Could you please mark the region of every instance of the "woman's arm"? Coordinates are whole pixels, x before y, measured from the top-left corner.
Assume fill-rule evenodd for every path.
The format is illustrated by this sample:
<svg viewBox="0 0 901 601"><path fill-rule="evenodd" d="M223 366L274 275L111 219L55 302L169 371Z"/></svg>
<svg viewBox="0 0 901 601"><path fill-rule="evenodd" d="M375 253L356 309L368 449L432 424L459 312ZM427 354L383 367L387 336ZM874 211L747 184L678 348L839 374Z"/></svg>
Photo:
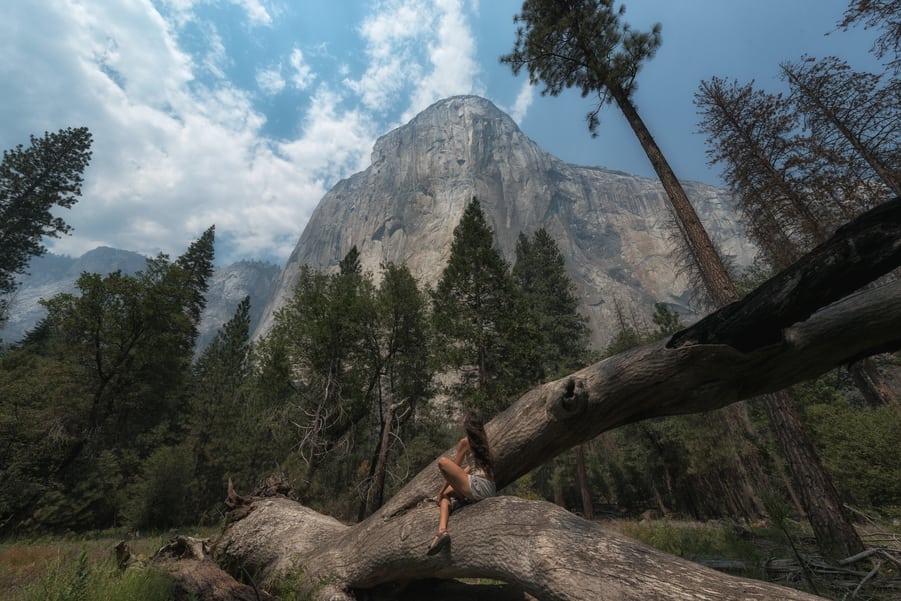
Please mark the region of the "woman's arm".
<svg viewBox="0 0 901 601"><path fill-rule="evenodd" d="M470 447L469 442L467 437L463 437L459 442L457 446L457 449L454 461L457 465L462 467L463 462L470 453Z"/></svg>

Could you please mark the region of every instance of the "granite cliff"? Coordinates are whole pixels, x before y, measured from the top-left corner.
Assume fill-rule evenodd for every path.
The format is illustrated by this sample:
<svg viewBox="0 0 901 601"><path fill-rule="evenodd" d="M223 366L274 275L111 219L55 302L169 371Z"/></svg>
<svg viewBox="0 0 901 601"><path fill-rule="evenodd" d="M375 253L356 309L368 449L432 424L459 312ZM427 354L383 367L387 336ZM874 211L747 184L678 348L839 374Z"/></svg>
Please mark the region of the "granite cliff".
<svg viewBox="0 0 901 601"><path fill-rule="evenodd" d="M285 267L256 333L263 334L271 327L274 313L290 297L302 265L330 271L355 244L360 252L363 269L377 275L382 262L404 263L421 282L434 286L448 259L453 232L469 199L477 196L494 231L498 248L512 262L518 233L544 228L557 240L591 326L595 346L603 346L616 330L616 303L642 318L651 314L654 302L665 302L691 320L696 316L687 279L675 268L668 202L659 181L594 167L567 164L544 151L518 128L514 121L486 99L462 95L436 102L407 124L386 134L375 143L369 168L337 183L319 202ZM685 189L715 241L734 264L748 264L754 247L746 240L728 192L701 183L684 182Z"/></svg>

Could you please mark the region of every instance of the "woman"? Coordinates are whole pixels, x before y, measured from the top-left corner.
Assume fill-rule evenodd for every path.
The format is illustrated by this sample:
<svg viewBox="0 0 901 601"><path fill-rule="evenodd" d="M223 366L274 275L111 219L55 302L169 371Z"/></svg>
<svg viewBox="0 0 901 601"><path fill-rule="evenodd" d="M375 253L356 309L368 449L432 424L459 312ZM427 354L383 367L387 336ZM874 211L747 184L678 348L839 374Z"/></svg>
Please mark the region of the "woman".
<svg viewBox="0 0 901 601"><path fill-rule="evenodd" d="M460 440L453 460L443 456L438 461L438 467L444 477L445 483L436 498L440 511L438 531L428 547L427 554L434 555L450 544L450 535L447 530L447 524L452 504L468 501L473 502L497 495L494 481L493 460L482 419L468 413L462 422L467 436Z"/></svg>

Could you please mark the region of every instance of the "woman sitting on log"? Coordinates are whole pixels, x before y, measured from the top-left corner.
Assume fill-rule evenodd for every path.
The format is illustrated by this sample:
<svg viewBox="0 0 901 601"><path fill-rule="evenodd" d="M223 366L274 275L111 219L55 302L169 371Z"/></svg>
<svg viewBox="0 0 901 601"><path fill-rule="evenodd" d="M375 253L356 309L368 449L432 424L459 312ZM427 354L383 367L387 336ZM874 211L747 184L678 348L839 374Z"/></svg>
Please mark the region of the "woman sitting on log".
<svg viewBox="0 0 901 601"><path fill-rule="evenodd" d="M438 467L445 479L445 483L436 498L440 511L438 531L428 547L427 554L435 555L450 544L450 535L447 530L447 521L452 510L462 503L474 502L496 495L492 455L484 428L483 419L467 412L462 423L467 436L460 440L453 460L443 456L438 459Z"/></svg>

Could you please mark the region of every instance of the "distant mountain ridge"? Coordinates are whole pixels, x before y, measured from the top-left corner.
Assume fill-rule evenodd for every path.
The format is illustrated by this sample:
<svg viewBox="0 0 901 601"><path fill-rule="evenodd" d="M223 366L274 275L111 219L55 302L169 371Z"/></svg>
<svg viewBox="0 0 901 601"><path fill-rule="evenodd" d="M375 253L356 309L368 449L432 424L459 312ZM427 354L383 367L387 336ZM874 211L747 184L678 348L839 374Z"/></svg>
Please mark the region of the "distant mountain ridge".
<svg viewBox="0 0 901 601"><path fill-rule="evenodd" d="M382 262L404 263L423 284L435 286L448 259L453 233L467 202L477 196L496 235L496 244L507 260L512 262L518 233L545 228L558 243L593 332L592 343L604 346L617 329L617 305L628 315L649 318L655 302L664 302L691 320L696 316L687 279L674 265L669 202L659 181L600 168L568 164L541 149L518 128L514 121L485 98L461 95L437 102L405 124L376 140L369 168L337 183L319 202L279 278L278 286L256 333L261 336L272 326L274 314L290 297L303 265L331 271L354 245L358 248L363 269L378 275ZM727 259L738 266L750 264L755 252L738 219L733 197L725 190L694 182L682 182L698 213Z"/></svg>
<svg viewBox="0 0 901 601"><path fill-rule="evenodd" d="M291 297L303 264L319 270L334 270L353 245L359 249L362 268L378 277L383 262L406 264L422 285L435 286L447 262L454 231L469 200L477 196L496 235L497 248L512 263L518 233L544 228L557 241L592 331L592 344L601 349L617 331L620 312L628 319L649 320L655 302L665 303L691 321L698 317L687 278L676 266L669 202L659 181L601 168L568 164L546 152L524 134L510 117L482 97L457 96L435 103L407 123L376 140L370 167L341 181L322 197L284 268L247 260L216 271L211 282L199 343L204 347L246 294L251 296L252 328L257 338L270 330L277 310ZM37 300L72 290L81 271L108 273L118 268L130 274L144 267L144 256L126 251L100 247L77 259L49 255L35 259L13 302L11 320L0 333L4 342L17 341L44 313ZM756 248L747 240L730 192L701 183L682 182L699 215L727 260L738 267L751 264Z"/></svg>
<svg viewBox="0 0 901 601"><path fill-rule="evenodd" d="M57 294L76 292L75 283L82 272L105 275L119 270L127 274L133 274L146 268L146 257L136 252L105 247L98 247L77 258L48 253L32 259L27 274L19 277L19 286L12 299L9 322L0 330L0 338L5 344L19 341L47 313L38 300L51 298ZM242 261L216 270L210 280L207 295L207 305L202 317L197 345L198 349L204 348L222 325L230 319L241 300L248 294L251 298L251 328L256 326L273 292L280 269L278 265L257 261Z"/></svg>

